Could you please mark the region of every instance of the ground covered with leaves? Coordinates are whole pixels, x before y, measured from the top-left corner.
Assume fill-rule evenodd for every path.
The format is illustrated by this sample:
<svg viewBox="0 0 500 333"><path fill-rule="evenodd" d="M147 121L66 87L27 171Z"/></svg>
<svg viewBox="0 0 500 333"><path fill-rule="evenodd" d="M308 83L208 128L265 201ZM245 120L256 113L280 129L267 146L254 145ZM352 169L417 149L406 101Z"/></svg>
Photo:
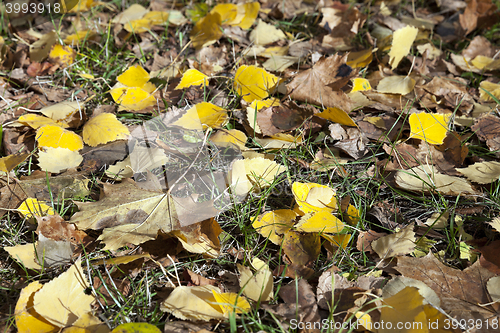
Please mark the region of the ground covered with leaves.
<svg viewBox="0 0 500 333"><path fill-rule="evenodd" d="M1 149L0 168L0 321L3 332L159 332L392 332L498 332L500 315L500 110L500 14L497 0L388 1L266 1L238 3L155 1L128 2L83 0L66 4L64 14L51 16L37 11L55 10L60 3L48 1L28 15L31 5L8 1L1 4L0 71L0 119Z"/></svg>

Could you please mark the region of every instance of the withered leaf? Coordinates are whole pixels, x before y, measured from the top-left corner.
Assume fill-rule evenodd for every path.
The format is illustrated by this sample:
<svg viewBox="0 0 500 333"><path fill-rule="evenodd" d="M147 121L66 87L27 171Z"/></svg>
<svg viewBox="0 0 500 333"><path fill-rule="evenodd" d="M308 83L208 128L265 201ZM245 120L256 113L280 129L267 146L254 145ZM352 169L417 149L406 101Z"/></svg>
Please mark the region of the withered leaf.
<svg viewBox="0 0 500 333"><path fill-rule="evenodd" d="M486 289L486 281L496 274L484 268L477 262L472 266L462 271L446 266L439 261L431 252L424 258L399 257L396 269L404 276L419 280L427 284L440 297L442 309L450 315L458 320L472 320L482 319L484 324L487 321L498 320L498 304L486 305L492 301ZM493 332L497 330L483 328L471 332Z"/></svg>
<svg viewBox="0 0 500 333"><path fill-rule="evenodd" d="M347 55L343 56L337 54L328 58L321 58L312 68L297 75L287 86L287 90L291 97L296 100L322 106L325 108L330 107L336 107L348 112L352 110L352 101L344 92L340 90L350 79L355 73L350 66L346 65Z"/></svg>
<svg viewBox="0 0 500 333"><path fill-rule="evenodd" d="M478 120L471 128L481 140L486 142L491 151L500 150L500 118L492 115L486 115Z"/></svg>

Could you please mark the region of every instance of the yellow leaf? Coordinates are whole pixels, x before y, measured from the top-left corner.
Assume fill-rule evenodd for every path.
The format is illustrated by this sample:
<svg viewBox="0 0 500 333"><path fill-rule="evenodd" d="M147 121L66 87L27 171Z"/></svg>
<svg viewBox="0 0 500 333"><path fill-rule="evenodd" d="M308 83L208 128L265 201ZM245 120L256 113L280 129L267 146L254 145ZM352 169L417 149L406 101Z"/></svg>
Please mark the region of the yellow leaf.
<svg viewBox="0 0 500 333"><path fill-rule="evenodd" d="M347 221L350 225L356 226L356 225L360 219L359 212L356 208L356 207L351 204L349 204L347 211L344 215Z"/></svg>
<svg viewBox="0 0 500 333"><path fill-rule="evenodd" d="M168 12L160 11L151 11L147 13L141 18L149 20L151 23L151 25L159 25L167 22L168 20L169 14Z"/></svg>
<svg viewBox="0 0 500 333"><path fill-rule="evenodd" d="M89 30L80 30L82 31L78 31L74 34L69 35L63 40L65 44L74 45L78 45L86 39L89 39L96 35L95 31Z"/></svg>
<svg viewBox="0 0 500 333"><path fill-rule="evenodd" d="M46 125L41 127L37 130L36 135L39 147L66 148L72 151L77 151L83 148L83 142L81 137L75 133L64 129L61 127L53 125Z"/></svg>
<svg viewBox="0 0 500 333"><path fill-rule="evenodd" d="M249 159L237 160L233 163L230 176L233 193L237 195L246 195L252 188L256 191L270 186L276 176L287 170L285 167L273 161L259 157L255 158Z"/></svg>
<svg viewBox="0 0 500 333"><path fill-rule="evenodd" d="M500 99L500 84L496 84L488 81L482 81L480 84L480 90L479 88L480 95L480 99L484 101L494 101L494 99L489 94L493 95L496 99ZM490 94L487 93L488 91Z"/></svg>
<svg viewBox="0 0 500 333"><path fill-rule="evenodd" d="M79 0L77 5L74 8L73 6L69 12L73 13L80 12L88 11L91 8L97 4L94 4L94 0ZM70 7L72 6L67 6ZM75 0L71 0L73 1Z"/></svg>
<svg viewBox="0 0 500 333"><path fill-rule="evenodd" d="M337 201L334 190L327 186L313 183L304 183L294 182L292 185L292 191L296 201L301 211L307 214L322 211L331 212L337 208Z"/></svg>
<svg viewBox="0 0 500 333"><path fill-rule="evenodd" d="M219 128L223 126L226 122L228 118L226 110L211 103L206 102L202 102L195 105L191 108L180 118L172 124L172 125L181 127L185 129L194 130L200 130L203 128L211 127L212 128Z"/></svg>
<svg viewBox="0 0 500 333"><path fill-rule="evenodd" d="M80 165L83 160L83 158L78 151L72 151L66 148L57 147L59 148L46 147L43 151L39 151L38 164L41 170L53 173L59 173L67 169L74 168Z"/></svg>
<svg viewBox="0 0 500 333"><path fill-rule="evenodd" d="M50 60L58 64L62 67L67 67L73 63L76 56L76 52L69 46L64 46L55 44L49 54L49 60Z"/></svg>
<svg viewBox="0 0 500 333"><path fill-rule="evenodd" d="M245 101L250 102L267 98L274 90L277 86L279 82L279 78L269 73L263 69L255 66L248 66L244 65L239 67L237 71L236 71L234 84L235 88Z"/></svg>
<svg viewBox="0 0 500 333"><path fill-rule="evenodd" d="M0 172L3 172L8 173L11 171L26 159L31 154L27 153L19 153L15 154L0 158Z"/></svg>
<svg viewBox="0 0 500 333"><path fill-rule="evenodd" d="M351 91L351 93L353 92L360 91L364 91L371 90L372 88L368 80L363 78L355 78L351 80L353 81L353 87Z"/></svg>
<svg viewBox="0 0 500 333"><path fill-rule="evenodd" d="M238 26L243 29L249 29L253 24L258 15L260 8L260 3L258 2L251 2L249 3L243 3L245 4L240 3L236 6L238 6L238 12L244 12L244 16L240 22L234 25Z"/></svg>
<svg viewBox="0 0 500 333"><path fill-rule="evenodd" d="M260 19L257 25L250 34L250 40L256 45L265 45L269 44L286 39L286 35L279 29L278 29L273 25L266 23Z"/></svg>
<svg viewBox="0 0 500 333"><path fill-rule="evenodd" d="M75 262L67 271L59 275L58 277L47 283L34 295L34 310L42 316L52 324L62 327L71 325L79 318L92 310L91 304L94 302L94 297L85 293L85 291L89 286L86 276L81 266L81 260L79 257Z"/></svg>
<svg viewBox="0 0 500 333"><path fill-rule="evenodd" d="M393 70L397 67L402 59L407 56L414 41L418 33L418 28L410 26L405 27L397 30L393 33L393 37L392 46L389 55L390 58L389 63Z"/></svg>
<svg viewBox="0 0 500 333"><path fill-rule="evenodd" d="M222 23L220 14L216 13L209 13L204 17L197 22L191 31L190 35L193 47L197 49L210 45L216 42L223 34L220 27Z"/></svg>
<svg viewBox="0 0 500 333"><path fill-rule="evenodd" d="M342 249L346 249L352 236L351 234L342 234L334 235L323 233L322 232L322 237L326 239L335 247L341 247Z"/></svg>
<svg viewBox="0 0 500 333"><path fill-rule="evenodd" d="M202 254L211 258L217 258L220 254L220 252L212 246L211 242L203 237L199 242L190 243L186 241L180 237L176 237L180 242L182 246L187 252L194 253Z"/></svg>
<svg viewBox="0 0 500 333"><path fill-rule="evenodd" d="M43 268L35 260L35 246L31 242L27 244L19 245L20 244L10 247L4 247L5 251L7 251L11 257L21 264L23 266L29 269L39 270Z"/></svg>
<svg viewBox="0 0 500 333"><path fill-rule="evenodd" d="M443 143L447 133L448 129L448 125L450 118L450 114L435 114L422 112L417 114L416 113L412 113L409 118L410 128L411 129L410 138L415 138L423 140L428 143L438 145Z"/></svg>
<svg viewBox="0 0 500 333"><path fill-rule="evenodd" d="M127 127L118 120L114 114L108 113L103 113L90 119L85 125L83 129L83 139L85 143L92 147L109 142L118 140L127 139L130 133Z"/></svg>
<svg viewBox="0 0 500 333"><path fill-rule="evenodd" d="M349 115L344 111L338 108L334 107L330 107L320 112L322 113L314 114L317 116L331 121L342 125L358 127L357 126L356 124Z"/></svg>
<svg viewBox="0 0 500 333"><path fill-rule="evenodd" d="M254 301L270 301L273 297L273 276L268 265L258 258L254 258L252 261L252 266L257 270L254 274L250 268L237 264L237 267L240 274L239 279L239 284L243 294L244 295Z"/></svg>
<svg viewBox="0 0 500 333"><path fill-rule="evenodd" d="M292 227L295 219L297 215L293 210L287 209L278 209L261 215L253 222L252 226L263 236L268 238L273 243L277 245L281 245L282 235L285 233Z"/></svg>
<svg viewBox="0 0 500 333"><path fill-rule="evenodd" d="M500 69L500 61L499 59L495 59L488 57L480 55L477 55L471 62L475 67L481 70L487 70L489 71L496 70Z"/></svg>
<svg viewBox="0 0 500 333"><path fill-rule="evenodd" d="M126 323L118 326L110 332L113 333L159 333L163 332L160 329L153 325L148 323Z"/></svg>
<svg viewBox="0 0 500 333"><path fill-rule="evenodd" d="M61 333L109 333L110 331L106 324L102 322L96 317L90 313L87 313L82 316L76 321L74 322L72 326L64 329ZM156 333L160 331L154 326L158 331L152 331ZM145 330L140 332L146 332ZM121 325L116 328L121 326Z"/></svg>
<svg viewBox="0 0 500 333"><path fill-rule="evenodd" d="M227 315L231 313L243 313L247 312L252 308L248 302L245 298L240 296L236 293L222 293L212 290L212 292L217 303L216 304L220 306L224 314Z"/></svg>
<svg viewBox="0 0 500 333"><path fill-rule="evenodd" d="M216 304L216 300L214 296L213 291L220 293L220 289L210 285L206 285L204 286L197 286L193 287L181 286L175 288L165 301L161 303L160 308L162 311L170 313L176 317L183 320L198 320L209 321L213 319L224 319L224 315L220 306Z"/></svg>
<svg viewBox="0 0 500 333"><path fill-rule="evenodd" d="M56 122L52 119L39 115L33 114L27 114L18 118L18 122L24 125L29 126L34 129L37 129L43 126L47 125L51 125L58 126Z"/></svg>
<svg viewBox="0 0 500 333"><path fill-rule="evenodd" d="M344 224L336 217L330 212L326 211L321 211L314 213L308 213L302 217L299 222L294 226L298 231L309 232L336 233L340 232L344 228Z"/></svg>
<svg viewBox="0 0 500 333"><path fill-rule="evenodd" d="M382 301L383 306L381 308L380 320L388 325L391 324L391 327L396 327L400 323L408 323L412 325L409 328L397 330L400 332L428 332L428 323L426 314L424 310L423 302L424 298L421 296L416 287L406 287L395 295L388 298L384 298Z"/></svg>
<svg viewBox="0 0 500 333"><path fill-rule="evenodd" d="M41 289L43 285L37 281L32 282L21 290L20 296L16 304L15 311L15 321L18 332L33 332L42 333L59 332L61 327L54 326L48 321L34 310L33 297L35 293Z"/></svg>
<svg viewBox="0 0 500 333"><path fill-rule="evenodd" d="M147 19L141 18L142 19L138 19L130 21L124 24L123 28L128 32L135 33L141 33L150 30L151 26L151 21Z"/></svg>
<svg viewBox="0 0 500 333"><path fill-rule="evenodd" d="M150 77L149 73L143 69L140 65L136 65L128 68L124 73L117 77L117 81L129 87L141 87L149 81Z"/></svg>
<svg viewBox="0 0 500 333"><path fill-rule="evenodd" d="M30 218L34 217L33 215L41 217L47 215L54 215L55 213L54 209L43 202L45 201L39 201L34 198L27 198L17 209L18 213L20 213L23 217Z"/></svg>
<svg viewBox="0 0 500 333"><path fill-rule="evenodd" d="M112 96L116 103L120 104L120 109L125 110L141 110L147 107L155 105L157 101L155 97L150 92L144 89L147 88L149 91L152 85L146 84L142 87L126 87L118 83L114 87L110 92Z"/></svg>
<svg viewBox="0 0 500 333"><path fill-rule="evenodd" d="M217 146L226 147L236 146L241 150L245 149L245 145L247 141L247 137L244 133L240 131L235 129L228 130L230 131L221 130L216 133L210 137L210 141L217 145Z"/></svg>
<svg viewBox="0 0 500 333"><path fill-rule="evenodd" d="M48 106L42 108L38 111L46 116L57 122L62 122L63 124L68 120L76 113L83 113L84 102L76 101L71 102L69 101L64 101L59 103Z"/></svg>
<svg viewBox="0 0 500 333"><path fill-rule="evenodd" d="M180 89L187 88L191 86L196 86L200 85L207 86L208 84L208 76L195 69L188 69L183 75L180 82L175 88L175 90Z"/></svg>
<svg viewBox="0 0 500 333"><path fill-rule="evenodd" d="M390 76L382 79L379 83L377 87L377 91L382 93L386 93L397 94L405 95L413 91L415 84L415 80L408 76Z"/></svg>
<svg viewBox="0 0 500 333"><path fill-rule="evenodd" d="M236 18L238 10L237 11L237 6L234 4L227 3L225 4L219 4L214 7L211 11L212 14L216 13L220 15L222 25L223 24L228 24Z"/></svg>

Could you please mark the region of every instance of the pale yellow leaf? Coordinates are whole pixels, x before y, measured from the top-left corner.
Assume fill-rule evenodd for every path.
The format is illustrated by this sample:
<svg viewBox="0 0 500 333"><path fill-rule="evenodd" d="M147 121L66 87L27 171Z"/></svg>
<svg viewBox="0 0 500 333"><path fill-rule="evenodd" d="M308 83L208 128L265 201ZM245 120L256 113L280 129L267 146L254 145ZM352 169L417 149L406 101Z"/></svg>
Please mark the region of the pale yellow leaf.
<svg viewBox="0 0 500 333"><path fill-rule="evenodd" d="M257 25L250 34L250 39L254 44L259 45L265 45L269 44L286 39L286 35L279 29L278 29L273 25L266 23L260 19Z"/></svg>
<svg viewBox="0 0 500 333"><path fill-rule="evenodd" d="M408 76L397 76L393 76L385 77L379 83L377 87L377 91L382 93L386 93L397 94L405 95L413 91L415 84L416 83L414 79Z"/></svg>
<svg viewBox="0 0 500 333"><path fill-rule="evenodd" d="M89 286L86 275L81 266L81 259L77 259L73 265L65 272L43 286L34 296L34 310L42 316L52 324L61 327L72 325L76 320L92 310L91 304L95 301L94 297L85 293L86 290Z"/></svg>
<svg viewBox="0 0 500 333"><path fill-rule="evenodd" d="M83 159L82 155L77 151L72 151L66 148L53 148L49 147L39 151L38 158L38 164L41 170L46 171L53 173L59 173L65 170L78 167L82 163Z"/></svg>
<svg viewBox="0 0 500 333"><path fill-rule="evenodd" d="M483 162L477 162L472 165L470 165L466 168L457 168L456 170L466 176L468 180L481 184L488 184L493 182L499 179L500 175L500 163L495 161L487 161Z"/></svg>
<svg viewBox="0 0 500 333"><path fill-rule="evenodd" d="M85 143L92 147L112 141L127 139L130 133L127 127L118 120L114 114L108 113L103 113L90 119L85 125L83 129L83 139Z"/></svg>
<svg viewBox="0 0 500 333"><path fill-rule="evenodd" d="M371 245L372 249L378 254L380 258L390 258L396 256L408 254L414 250L416 238L413 229L414 224L412 223L407 226L400 231L399 232L382 237L372 242Z"/></svg>
<svg viewBox="0 0 500 333"><path fill-rule="evenodd" d="M402 59L407 56L414 41L418 33L418 28L410 26L405 27L397 30L393 33L393 37L392 46L389 55L390 58L389 63L394 70L397 67Z"/></svg>

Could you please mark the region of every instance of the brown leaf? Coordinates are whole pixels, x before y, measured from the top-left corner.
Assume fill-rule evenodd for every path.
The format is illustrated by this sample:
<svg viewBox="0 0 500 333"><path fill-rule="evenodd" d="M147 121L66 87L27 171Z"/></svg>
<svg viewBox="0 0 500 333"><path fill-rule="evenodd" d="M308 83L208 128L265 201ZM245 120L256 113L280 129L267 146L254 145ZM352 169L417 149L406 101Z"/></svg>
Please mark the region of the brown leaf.
<svg viewBox="0 0 500 333"><path fill-rule="evenodd" d="M291 277L308 275L315 272L310 269L310 267L319 255L321 247L321 243L319 235L314 233L304 233L304 234L294 231L287 231L283 238L283 250L292 263L287 271L287 275Z"/></svg>
<svg viewBox="0 0 500 333"><path fill-rule="evenodd" d="M490 323L490 329L492 320L498 320L498 304L484 306L492 301L486 289L486 283L488 279L496 275L484 268L477 262L472 266L462 271L446 266L439 261L431 252L425 257L421 258L399 257L396 269L404 276L419 280L425 283L438 294L441 300L441 305L442 309L457 320L482 320L483 325L483 329L475 330L471 332L496 332L496 330L491 329L487 330L484 326L487 319Z"/></svg>
<svg viewBox="0 0 500 333"><path fill-rule="evenodd" d="M303 279L299 279L298 281L293 281L289 284L282 287L279 293L280 297L284 300L286 304L298 304L300 310L298 312L300 322L306 322L312 324L321 320L321 318L318 312L318 307L316 303L316 298L312 288L307 281ZM320 332L319 329L306 329L301 332Z"/></svg>
<svg viewBox="0 0 500 333"><path fill-rule="evenodd" d="M330 107L337 107L347 112L351 111L352 107L352 101L344 92L340 90L350 79L354 74L353 68L345 64L348 55L342 57L337 54L328 58L321 58L312 68L297 75L287 86L287 90L291 97L296 100L322 106L325 108Z"/></svg>
<svg viewBox="0 0 500 333"><path fill-rule="evenodd" d="M194 286L215 285L213 286L217 285L215 280L206 278L200 275L195 273L188 269L183 270L183 277L187 282L188 280L188 286L194 285Z"/></svg>
<svg viewBox="0 0 500 333"><path fill-rule="evenodd" d="M500 150L500 120L498 117L491 115L486 115L478 120L471 128L481 140L486 142L491 151Z"/></svg>
<svg viewBox="0 0 500 333"><path fill-rule="evenodd" d="M497 253L500 253L500 240L496 240L498 241L494 241L488 245L478 248L482 255L479 260L481 266L487 269L495 274L500 274L500 258Z"/></svg>
<svg viewBox="0 0 500 333"><path fill-rule="evenodd" d="M387 233L379 233L372 230L365 231L361 232L360 233L358 237L356 246L359 251L361 251L371 253L375 253L371 246L371 243L376 240L387 235Z"/></svg>
<svg viewBox="0 0 500 333"><path fill-rule="evenodd" d="M302 125L307 118L312 115L311 110L299 106L291 101L278 105L280 106L272 106L262 110L257 113L257 123L261 130L262 134L270 136L287 131L292 131Z"/></svg>

